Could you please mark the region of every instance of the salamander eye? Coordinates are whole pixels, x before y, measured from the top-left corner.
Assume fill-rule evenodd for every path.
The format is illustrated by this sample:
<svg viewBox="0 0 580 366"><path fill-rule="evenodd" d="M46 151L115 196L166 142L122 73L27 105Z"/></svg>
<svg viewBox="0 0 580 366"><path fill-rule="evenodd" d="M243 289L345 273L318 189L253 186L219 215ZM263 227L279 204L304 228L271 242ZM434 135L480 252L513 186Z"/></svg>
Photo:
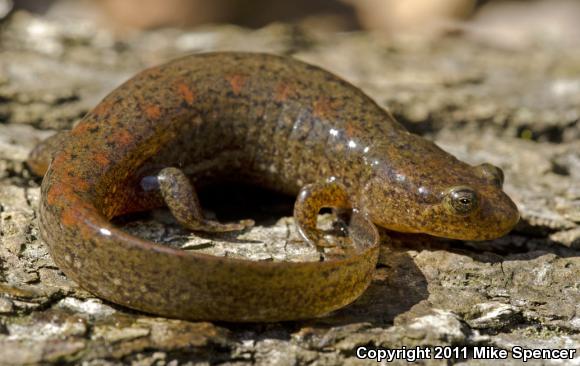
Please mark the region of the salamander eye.
<svg viewBox="0 0 580 366"><path fill-rule="evenodd" d="M477 209L479 204L478 200L477 195L471 188L465 187L455 187L450 190L447 195L445 201L446 206L455 214L463 216L471 213Z"/></svg>
<svg viewBox="0 0 580 366"><path fill-rule="evenodd" d="M500 168L488 163L484 163L477 166L481 175L486 179L491 182L499 188L502 188L504 180L504 173Z"/></svg>

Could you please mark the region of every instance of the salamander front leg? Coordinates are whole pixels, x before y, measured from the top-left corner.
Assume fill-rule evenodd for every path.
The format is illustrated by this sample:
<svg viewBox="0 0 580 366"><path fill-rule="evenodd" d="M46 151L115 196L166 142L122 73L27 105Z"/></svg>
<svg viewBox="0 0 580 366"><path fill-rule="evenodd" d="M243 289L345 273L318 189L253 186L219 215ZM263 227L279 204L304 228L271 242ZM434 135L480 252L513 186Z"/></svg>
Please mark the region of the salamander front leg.
<svg viewBox="0 0 580 366"><path fill-rule="evenodd" d="M197 195L194 188L185 174L177 168L169 167L161 170L157 177L160 191L165 202L173 215L182 226L193 231L218 232L240 231L253 226L254 220L242 220L236 223L222 223L205 218Z"/></svg>
<svg viewBox="0 0 580 366"><path fill-rule="evenodd" d="M324 237L324 232L317 228L317 220L320 209L327 207L344 210L351 208L350 200L345 188L342 184L335 182L327 182L323 183L316 183L307 185L303 187L298 195L294 208L294 218L299 232L304 239L309 243L315 246L319 251L326 247L331 247L335 245L328 242Z"/></svg>

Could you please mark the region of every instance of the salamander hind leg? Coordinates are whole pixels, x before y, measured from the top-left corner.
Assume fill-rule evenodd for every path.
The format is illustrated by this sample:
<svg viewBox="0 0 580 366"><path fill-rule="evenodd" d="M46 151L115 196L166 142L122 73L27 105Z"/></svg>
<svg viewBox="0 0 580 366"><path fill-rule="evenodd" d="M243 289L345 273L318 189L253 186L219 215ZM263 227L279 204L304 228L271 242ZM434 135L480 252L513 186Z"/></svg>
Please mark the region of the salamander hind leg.
<svg viewBox="0 0 580 366"><path fill-rule="evenodd" d="M321 208L331 207L341 214L344 218L348 218L349 234L355 243L360 242L361 233L366 233L367 240L363 243L372 243L374 245L378 240L378 234L374 225L363 215L356 209L352 210L349 216L345 213L353 208L348 195L344 186L337 182L326 182L310 184L303 187L299 194L294 207L294 217L299 232L304 239L321 251L325 248L336 246L331 240L323 231L317 228L318 214Z"/></svg>
<svg viewBox="0 0 580 366"><path fill-rule="evenodd" d="M169 167L161 170L157 176L160 192L166 204L177 221L184 227L193 231L214 232L219 232L240 231L251 227L255 224L253 220L242 220L238 222L228 223L222 223L205 218L197 195L194 188L185 174L177 168Z"/></svg>

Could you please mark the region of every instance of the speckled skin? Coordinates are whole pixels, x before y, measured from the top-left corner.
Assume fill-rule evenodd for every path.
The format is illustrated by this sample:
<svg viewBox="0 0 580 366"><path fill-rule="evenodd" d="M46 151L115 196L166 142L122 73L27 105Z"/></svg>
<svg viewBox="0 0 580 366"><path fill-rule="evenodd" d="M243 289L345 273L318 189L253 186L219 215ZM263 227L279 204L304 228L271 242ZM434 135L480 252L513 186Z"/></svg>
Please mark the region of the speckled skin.
<svg viewBox="0 0 580 366"><path fill-rule="evenodd" d="M358 89L324 70L292 59L263 54L237 53L212 53L187 57L144 71L113 91L72 130L66 144L55 156L43 180L40 213L40 230L57 265L70 277L98 296L136 309L172 317L235 321L273 321L317 317L352 302L368 286L378 255L376 230L368 221L396 231L417 232L462 239L484 240L503 235L515 225L519 216L516 207L502 191L497 168L487 165L473 168L446 153L432 143L410 133ZM217 257L176 250L136 238L112 226L108 220L120 214L151 209L164 203L158 190L143 189L143 178L168 167L176 167L187 174L195 185L218 179L244 180L291 194L299 194L294 215L305 239L313 243L315 210L322 205L354 208L352 231L356 250L345 257L310 263L257 262ZM31 167L43 165L33 161ZM454 211L460 205L461 213Z"/></svg>

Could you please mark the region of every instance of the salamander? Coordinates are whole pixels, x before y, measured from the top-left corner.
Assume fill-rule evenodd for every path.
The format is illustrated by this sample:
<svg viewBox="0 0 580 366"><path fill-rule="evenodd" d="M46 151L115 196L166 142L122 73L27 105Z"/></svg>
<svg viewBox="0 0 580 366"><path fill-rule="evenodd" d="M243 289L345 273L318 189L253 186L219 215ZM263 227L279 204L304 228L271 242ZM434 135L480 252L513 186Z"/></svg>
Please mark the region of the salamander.
<svg viewBox="0 0 580 366"><path fill-rule="evenodd" d="M431 142L407 131L393 116L356 87L325 70L291 58L259 53L222 52L191 55L141 72L110 93L71 130L50 139L31 152L29 167L43 177L39 213L40 232L55 262L66 275L97 296L134 309L170 317L199 320L250 321L277 321L319 317L352 302L367 288L377 261L379 237L376 226L403 233L418 233L463 240L489 240L509 233L520 217L516 206L502 190L503 172L492 164L470 165L455 158ZM317 262L264 262L214 256L171 248L130 235L110 223L113 217L166 205L179 223L192 231L218 232L243 230L253 225L252 220L224 223L205 218L194 187L211 182L230 179L247 182L297 196L293 215L301 237L321 250L334 244L317 226L317 216L321 208L330 207L351 213L352 251Z"/></svg>

